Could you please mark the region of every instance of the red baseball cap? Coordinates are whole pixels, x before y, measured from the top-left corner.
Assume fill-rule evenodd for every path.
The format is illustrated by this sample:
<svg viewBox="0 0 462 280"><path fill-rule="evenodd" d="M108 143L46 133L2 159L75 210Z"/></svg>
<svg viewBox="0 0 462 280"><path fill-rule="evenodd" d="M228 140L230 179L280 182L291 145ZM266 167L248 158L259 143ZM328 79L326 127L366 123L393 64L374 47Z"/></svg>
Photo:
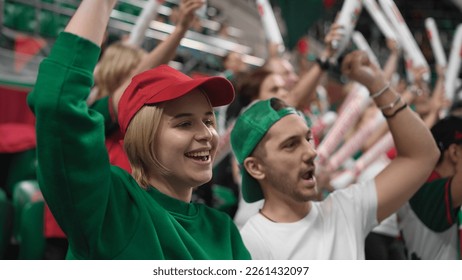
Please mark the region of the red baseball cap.
<svg viewBox="0 0 462 280"><path fill-rule="evenodd" d="M199 87L203 90L208 97L213 107L223 106L232 102L234 98L234 89L231 83L227 79L218 76L212 77L198 78L194 79L167 65L162 65L139 74L133 77L131 82L124 92L118 104L118 120L121 131L125 133L130 122L136 113L145 105L150 105L178 98Z"/></svg>

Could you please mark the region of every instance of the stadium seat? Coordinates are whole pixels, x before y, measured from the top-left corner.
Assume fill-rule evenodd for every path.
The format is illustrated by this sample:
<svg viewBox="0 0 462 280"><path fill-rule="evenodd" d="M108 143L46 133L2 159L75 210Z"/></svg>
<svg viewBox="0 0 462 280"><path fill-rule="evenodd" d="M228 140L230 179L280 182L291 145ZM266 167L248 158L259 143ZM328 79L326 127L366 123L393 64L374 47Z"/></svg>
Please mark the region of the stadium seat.
<svg viewBox="0 0 462 280"><path fill-rule="evenodd" d="M15 153L12 157L9 169L9 173L8 178L6 184L6 191L11 195L14 187L18 182L26 180L36 180L36 158L35 149L31 149L21 152Z"/></svg>
<svg viewBox="0 0 462 280"><path fill-rule="evenodd" d="M14 220L13 235L15 242L19 245L18 259L43 259L45 244L45 238L43 232L44 206L44 202L37 182L33 180L18 182L13 189L13 202L15 218Z"/></svg>
<svg viewBox="0 0 462 280"><path fill-rule="evenodd" d="M0 190L0 259L5 259L5 255L8 247L10 243L13 229L13 207L6 194L1 188Z"/></svg>

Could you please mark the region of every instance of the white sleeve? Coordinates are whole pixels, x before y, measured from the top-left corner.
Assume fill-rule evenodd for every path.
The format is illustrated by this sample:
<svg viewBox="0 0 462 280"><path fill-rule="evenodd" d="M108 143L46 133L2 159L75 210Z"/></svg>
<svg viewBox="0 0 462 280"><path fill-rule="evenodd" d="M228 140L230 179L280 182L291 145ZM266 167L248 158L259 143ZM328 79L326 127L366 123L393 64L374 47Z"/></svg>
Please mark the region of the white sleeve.
<svg viewBox="0 0 462 280"><path fill-rule="evenodd" d="M247 249L250 253L253 260L267 260L274 259L270 251L268 246L263 239L260 234L253 225L251 220L249 220L240 231L241 236L245 245Z"/></svg>
<svg viewBox="0 0 462 280"><path fill-rule="evenodd" d="M369 232L378 224L377 217L377 196L375 184L375 180L371 179L361 183L352 185L344 189L336 191L332 194L344 211L351 211L353 217L358 217L363 233L367 234Z"/></svg>

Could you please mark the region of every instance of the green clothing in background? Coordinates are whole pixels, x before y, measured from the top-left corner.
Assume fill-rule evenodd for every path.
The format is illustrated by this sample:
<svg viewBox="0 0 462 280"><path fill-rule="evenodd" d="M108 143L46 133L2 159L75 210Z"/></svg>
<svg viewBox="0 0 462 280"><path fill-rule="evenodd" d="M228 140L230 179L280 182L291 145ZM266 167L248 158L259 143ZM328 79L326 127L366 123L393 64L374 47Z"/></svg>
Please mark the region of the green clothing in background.
<svg viewBox="0 0 462 280"><path fill-rule="evenodd" d="M54 216L68 237L70 249L68 255L69 259L249 259L250 255L244 246L237 228L227 215L204 205L184 202L165 195L151 187L148 191L142 189L128 173L117 167L110 165L104 142L105 138L104 118L101 114L87 107L86 99L93 84L93 73L100 51L99 47L87 40L69 33L61 33L58 38L49 57L41 63L35 88L28 97L28 102L36 116L38 172L38 180L43 194Z"/></svg>

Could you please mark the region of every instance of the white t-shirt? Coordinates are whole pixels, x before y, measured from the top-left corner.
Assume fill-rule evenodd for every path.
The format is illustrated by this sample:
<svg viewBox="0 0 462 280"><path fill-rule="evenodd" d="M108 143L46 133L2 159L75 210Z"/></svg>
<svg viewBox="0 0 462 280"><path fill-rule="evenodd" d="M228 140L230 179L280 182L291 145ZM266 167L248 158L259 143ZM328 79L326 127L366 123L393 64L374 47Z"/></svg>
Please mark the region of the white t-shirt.
<svg viewBox="0 0 462 280"><path fill-rule="evenodd" d="M259 212L259 209L261 209L264 203L264 199L252 203L248 203L242 198L240 198L238 205L238 207L234 217L234 222L239 229L241 229L249 219L250 218Z"/></svg>
<svg viewBox="0 0 462 280"><path fill-rule="evenodd" d="M452 206L452 197L450 185L452 178L442 178L437 172L433 171L426 183L422 186L406 204L399 209L398 214L399 224L407 250L409 259L442 260L453 260L458 259L459 246L458 241L457 216L459 212L459 207Z"/></svg>
<svg viewBox="0 0 462 280"><path fill-rule="evenodd" d="M379 156L376 160L369 164L358 177L357 182L360 182L370 180L376 177L391 161L384 153L383 155ZM398 225L398 222L396 213L392 213L389 217L385 218L382 222L373 229L372 232L392 237L399 237L400 233Z"/></svg>
<svg viewBox="0 0 462 280"><path fill-rule="evenodd" d="M412 209L408 202L402 207L401 207L398 213L400 220L399 224L403 234L410 259L441 260L458 260L458 234L457 223L455 223L445 231L439 232L434 231L429 228L419 219Z"/></svg>
<svg viewBox="0 0 462 280"><path fill-rule="evenodd" d="M321 260L334 259L365 259L364 240L367 235L377 223L377 195L374 180L369 181L336 191L329 195L325 200L318 202L312 202L312 207L308 215L301 220L293 223L275 223L258 214L249 219L241 231L242 238L253 259L274 259L278 260L297 259Z"/></svg>

